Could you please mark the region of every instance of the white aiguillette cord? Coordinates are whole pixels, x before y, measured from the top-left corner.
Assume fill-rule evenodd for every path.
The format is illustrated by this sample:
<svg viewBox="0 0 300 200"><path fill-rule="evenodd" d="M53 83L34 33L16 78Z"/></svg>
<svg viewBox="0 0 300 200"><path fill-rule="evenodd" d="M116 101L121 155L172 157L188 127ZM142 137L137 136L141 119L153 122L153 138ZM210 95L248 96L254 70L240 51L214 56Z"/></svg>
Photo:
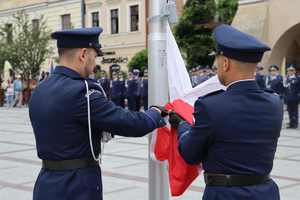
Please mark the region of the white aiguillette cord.
<svg viewBox="0 0 300 200"><path fill-rule="evenodd" d="M89 136L89 140L91 152L94 160L100 163L101 163L102 158L101 153L100 151L100 153L98 157L98 159L95 155L93 146L92 135L91 127L90 110L90 106L89 89L88 84L86 80L85 79L86 91L87 104L88 116L88 124Z"/></svg>

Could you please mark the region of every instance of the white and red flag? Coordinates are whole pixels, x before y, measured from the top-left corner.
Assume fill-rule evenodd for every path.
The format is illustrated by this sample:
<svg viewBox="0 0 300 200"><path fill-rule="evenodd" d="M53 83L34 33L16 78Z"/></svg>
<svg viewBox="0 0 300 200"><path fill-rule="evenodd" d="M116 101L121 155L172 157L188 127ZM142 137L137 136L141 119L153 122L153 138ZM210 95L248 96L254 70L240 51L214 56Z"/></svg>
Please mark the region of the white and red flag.
<svg viewBox="0 0 300 200"><path fill-rule="evenodd" d="M165 106L169 110L173 110L176 112L189 123L193 124L194 103L197 99L199 97L221 89L225 89L224 85L221 85L216 75L215 76L197 86L198 87L193 88L183 59L169 25L167 23L167 33L166 38L167 42L167 46L166 50L167 54L167 66L168 74L169 92L170 102ZM178 144L176 130L166 127L164 127L157 130L157 132L153 135L151 148L152 156L155 160L168 162L168 167L171 196L181 196L197 177L202 170L201 165L190 165L185 162L178 151Z"/></svg>

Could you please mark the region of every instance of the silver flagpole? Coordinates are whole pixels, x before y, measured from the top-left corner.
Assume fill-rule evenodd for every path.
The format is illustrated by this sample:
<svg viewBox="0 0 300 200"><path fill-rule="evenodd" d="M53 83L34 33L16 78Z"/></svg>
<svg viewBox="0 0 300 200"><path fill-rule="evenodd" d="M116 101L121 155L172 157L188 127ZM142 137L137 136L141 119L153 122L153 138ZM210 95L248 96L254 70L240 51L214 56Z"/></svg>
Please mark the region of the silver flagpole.
<svg viewBox="0 0 300 200"><path fill-rule="evenodd" d="M149 25L148 48L149 84L149 105L163 105L167 103L169 99L168 92L168 84L166 60L166 29L167 17L163 17L164 13L164 9L167 1L165 0L149 0ZM169 200L169 184L168 180L166 164L156 162L152 160L149 153L149 187L148 200ZM149 151L150 153L151 136L149 138Z"/></svg>

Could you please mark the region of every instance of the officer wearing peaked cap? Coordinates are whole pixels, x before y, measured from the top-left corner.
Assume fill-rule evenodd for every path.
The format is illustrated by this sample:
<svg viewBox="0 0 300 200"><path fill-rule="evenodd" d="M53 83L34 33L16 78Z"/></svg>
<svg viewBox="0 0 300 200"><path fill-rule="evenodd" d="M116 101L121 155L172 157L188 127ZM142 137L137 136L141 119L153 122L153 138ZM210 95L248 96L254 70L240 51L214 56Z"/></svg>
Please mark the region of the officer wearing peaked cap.
<svg viewBox="0 0 300 200"><path fill-rule="evenodd" d="M276 93L282 97L284 92L283 78L279 73L279 67L276 65L271 65L269 68L269 72L270 72L269 76L266 77L266 88L272 90Z"/></svg>
<svg viewBox="0 0 300 200"><path fill-rule="evenodd" d="M261 89L265 89L266 87L266 76L262 74L262 72L264 68L262 66L258 65L256 71L256 73L255 78L258 85Z"/></svg>
<svg viewBox="0 0 300 200"><path fill-rule="evenodd" d="M191 164L197 164L202 162L206 186L203 198L205 200L280 200L278 186L270 177L270 173L272 169L274 157L281 129L283 116L283 104L278 95L260 89L255 80L255 72L257 64L261 61L264 53L270 49L269 47L253 37L227 25L220 25L215 29L214 34L217 45L217 53L216 58L218 69L218 76L221 83L227 87L226 91L219 91L199 98L195 103L195 111L194 113L195 123L192 127L184 121L182 121L176 113L170 113L170 122L172 126L178 128L179 146L179 150L184 160Z"/></svg>
<svg viewBox="0 0 300 200"><path fill-rule="evenodd" d="M101 54L101 47L98 40L99 36L102 31L102 28L84 28L82 29L65 30L52 33L52 38L57 39L57 44L59 56L59 63L51 77L39 84L32 95L29 107L30 118L34 132L38 156L42 161L43 165L35 184L33 195L34 200L102 200L102 181L98 155L101 153L100 142L104 131L117 135L128 137L140 137L145 135L163 124L160 108L152 108L145 112L131 112L117 106L106 99L104 91L101 86L87 77L94 71L96 57Z"/></svg>
<svg viewBox="0 0 300 200"><path fill-rule="evenodd" d="M288 128L292 128L294 129L298 128L299 120L299 112L300 92L300 77L298 76L297 76L295 67L291 64L287 69L287 78L285 82L285 96L284 94L286 105L287 103L287 109L289 116L289 121Z"/></svg>

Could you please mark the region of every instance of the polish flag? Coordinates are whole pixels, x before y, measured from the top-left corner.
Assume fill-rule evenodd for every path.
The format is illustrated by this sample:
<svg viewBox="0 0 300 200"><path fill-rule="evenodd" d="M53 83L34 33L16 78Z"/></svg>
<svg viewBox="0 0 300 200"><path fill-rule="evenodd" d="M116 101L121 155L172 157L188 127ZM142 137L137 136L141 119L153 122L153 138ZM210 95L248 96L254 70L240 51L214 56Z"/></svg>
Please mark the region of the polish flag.
<svg viewBox="0 0 300 200"><path fill-rule="evenodd" d="M170 101L165 107L169 110L173 110L177 113L189 123L192 125L194 120L193 118L194 106L193 108L195 102L199 97L221 89L226 89L220 83L217 76L213 77L194 88L192 86L189 75L173 34L168 23L167 26L167 33L166 37L167 43L167 63L168 77ZM153 134L151 148L152 158L158 161L164 161L168 163L168 168L170 188L172 196L178 196L182 195L202 171L201 165L190 165L185 162L178 151L178 143L176 130L168 127L164 127L157 130L157 132Z"/></svg>

